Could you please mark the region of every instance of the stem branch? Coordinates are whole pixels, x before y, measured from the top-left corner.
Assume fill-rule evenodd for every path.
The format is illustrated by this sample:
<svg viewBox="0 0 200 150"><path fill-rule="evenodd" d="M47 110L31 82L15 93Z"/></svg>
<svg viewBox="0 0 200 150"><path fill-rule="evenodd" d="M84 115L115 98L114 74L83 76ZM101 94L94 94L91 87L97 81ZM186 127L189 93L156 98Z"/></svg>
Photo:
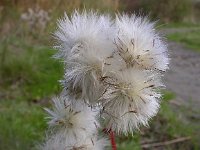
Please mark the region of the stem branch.
<svg viewBox="0 0 200 150"><path fill-rule="evenodd" d="M115 139L115 136L113 131L111 130L109 134L110 138L110 141L112 146L112 150L117 150Z"/></svg>

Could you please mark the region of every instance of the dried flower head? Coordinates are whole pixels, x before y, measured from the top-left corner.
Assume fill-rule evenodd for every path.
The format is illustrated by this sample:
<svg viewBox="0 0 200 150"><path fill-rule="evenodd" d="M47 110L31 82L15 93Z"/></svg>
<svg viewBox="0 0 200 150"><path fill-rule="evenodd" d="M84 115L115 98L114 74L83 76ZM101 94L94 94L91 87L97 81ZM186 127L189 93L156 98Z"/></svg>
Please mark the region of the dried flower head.
<svg viewBox="0 0 200 150"><path fill-rule="evenodd" d="M101 98L101 101L103 101L103 114L106 120L107 125L106 125L108 129L113 129L111 130L116 131L119 133L127 133L131 132L132 133L135 129L139 129L139 125L148 125L148 120L156 114L158 110L159 106L159 99L161 95L157 89L163 86L160 82L160 80L158 76L150 71L144 70L139 70L135 68L129 68L129 69L116 73L116 81L111 83Z"/></svg>
<svg viewBox="0 0 200 150"><path fill-rule="evenodd" d="M133 66L137 66L144 69L149 69L159 71L165 71L168 67L169 60L168 57L167 49L166 45L158 34L155 30L155 24L154 22L150 22L147 17L132 15L130 17L127 15L124 15L120 16L116 16L116 30L115 44L117 48L118 53L124 61L126 63L122 66L122 70L124 67L129 68Z"/></svg>
<svg viewBox="0 0 200 150"><path fill-rule="evenodd" d="M115 131L118 133L131 133L141 125L147 126L149 119L157 114L160 103L160 99L161 95L159 89L163 87L161 80L162 75L168 67L169 61L166 44L155 30L155 24L148 21L148 18L134 15L130 16L127 15L117 16L114 22L108 16L102 15L93 12L85 13L87 12L79 13L75 11L70 18L65 14L65 18L58 20L58 29L54 35L58 42L56 47L58 50L57 58L61 58L64 61L65 69L64 79L61 81L64 88L60 97L53 100L55 106L53 110L46 109L50 115L49 127L53 130L53 134L49 137L43 149L45 150L49 149L90 150L100 150L104 148L105 144L105 140L99 140L97 137L97 128L98 124L96 119L99 109L101 115L104 119L104 124L107 129ZM90 106L95 107L97 111L93 111Z"/></svg>
<svg viewBox="0 0 200 150"><path fill-rule="evenodd" d="M113 56L110 67L111 72L107 73L107 78L103 81L105 88L103 93L99 99L103 106L102 114L105 117L106 127L115 131L119 133L124 133L126 134L130 132L132 133L135 129L139 129L139 125L148 125L148 120L156 115L159 107L161 94L159 92L160 88L164 87L161 81L162 73L168 68L169 60L166 45L155 31L154 27L154 23L149 22L147 18L133 15L129 17L128 15L124 15L120 16L117 16L115 24L116 36L114 39L114 43L116 47Z"/></svg>
<svg viewBox="0 0 200 150"><path fill-rule="evenodd" d="M92 12L87 13L85 12L82 13L74 12L70 19L66 14L64 19L59 20L58 25L58 29L55 34L56 39L58 40L58 44L56 47L59 51L56 57L63 59L67 66L65 73L64 79L63 83L65 88L70 89L72 91L76 91L76 93L81 93L82 98L86 98L92 101L98 97L98 92L101 88L100 86L99 79L105 74L106 70L104 70L105 62L108 56L112 54L113 49L113 45L111 37L113 29L111 27L111 22L108 16L101 15L101 16L96 13Z"/></svg>
<svg viewBox="0 0 200 150"><path fill-rule="evenodd" d="M42 9L38 6L37 5L35 9L29 8L28 11L22 14L21 15L21 20L25 21L29 26L29 28L34 32L37 31L35 30L44 31L47 25L47 24L51 19L49 15L49 12Z"/></svg>
<svg viewBox="0 0 200 150"><path fill-rule="evenodd" d="M96 119L97 111L91 110L91 108L86 105L83 101L79 100L74 100L60 96L62 97L53 98L54 106L53 110L45 109L49 114L50 116L46 117L51 120L48 123L51 129L56 131L54 132L60 132L60 134L64 134L69 141L74 141L86 138L91 136L95 133L98 126L98 123Z"/></svg>

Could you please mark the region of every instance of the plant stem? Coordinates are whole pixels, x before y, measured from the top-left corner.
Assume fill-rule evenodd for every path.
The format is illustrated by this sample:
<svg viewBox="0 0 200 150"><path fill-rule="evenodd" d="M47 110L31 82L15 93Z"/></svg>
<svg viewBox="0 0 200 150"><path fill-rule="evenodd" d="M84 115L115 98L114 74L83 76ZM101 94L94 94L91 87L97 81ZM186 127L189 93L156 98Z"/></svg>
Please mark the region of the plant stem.
<svg viewBox="0 0 200 150"><path fill-rule="evenodd" d="M111 130L109 134L110 138L110 141L112 146L112 150L117 150L115 139L115 136L113 131Z"/></svg>

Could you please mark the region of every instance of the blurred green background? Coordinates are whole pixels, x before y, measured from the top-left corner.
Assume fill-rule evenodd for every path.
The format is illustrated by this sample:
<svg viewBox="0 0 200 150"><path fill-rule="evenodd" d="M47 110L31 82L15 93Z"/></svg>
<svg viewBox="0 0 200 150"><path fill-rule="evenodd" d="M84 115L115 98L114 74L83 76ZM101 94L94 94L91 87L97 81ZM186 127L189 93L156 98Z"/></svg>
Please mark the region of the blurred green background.
<svg viewBox="0 0 200 150"><path fill-rule="evenodd" d="M50 107L52 97L60 92L62 88L59 84L58 80L62 79L63 71L62 63L57 60L52 59L52 55L56 52L52 48L54 42L52 39L52 33L56 28L56 20L63 16L64 11L70 14L73 10L92 9L97 10L101 13L110 13L113 17L116 12L136 13L147 15L154 21L158 20L157 29L167 33L167 38L171 41L179 42L192 51L200 52L200 1L196 0L1 0L0 3L0 150L26 150L35 149L35 145L39 144L44 140L47 127L45 116L44 107ZM117 143L118 149L123 150L157 149L180 150L200 149L199 116L196 117L192 114L199 114L199 111L193 110L189 105L181 105L174 103L177 96L174 91L164 90L163 97L159 113L150 123L150 127L142 127L140 131L136 131L133 136L131 135L127 137L122 135L117 137ZM179 142L174 142L173 139L184 139ZM156 143L161 143L160 146L151 145ZM172 143L164 143L167 141L172 141Z"/></svg>

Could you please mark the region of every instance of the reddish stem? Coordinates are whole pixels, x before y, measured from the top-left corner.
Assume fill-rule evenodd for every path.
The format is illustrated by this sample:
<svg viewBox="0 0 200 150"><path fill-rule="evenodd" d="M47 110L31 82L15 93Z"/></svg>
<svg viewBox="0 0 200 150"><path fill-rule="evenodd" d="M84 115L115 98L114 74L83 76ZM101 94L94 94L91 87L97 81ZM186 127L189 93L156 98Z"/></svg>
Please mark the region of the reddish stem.
<svg viewBox="0 0 200 150"><path fill-rule="evenodd" d="M110 140L112 146L112 150L117 150L115 139L115 136L113 131L111 130L109 134Z"/></svg>

